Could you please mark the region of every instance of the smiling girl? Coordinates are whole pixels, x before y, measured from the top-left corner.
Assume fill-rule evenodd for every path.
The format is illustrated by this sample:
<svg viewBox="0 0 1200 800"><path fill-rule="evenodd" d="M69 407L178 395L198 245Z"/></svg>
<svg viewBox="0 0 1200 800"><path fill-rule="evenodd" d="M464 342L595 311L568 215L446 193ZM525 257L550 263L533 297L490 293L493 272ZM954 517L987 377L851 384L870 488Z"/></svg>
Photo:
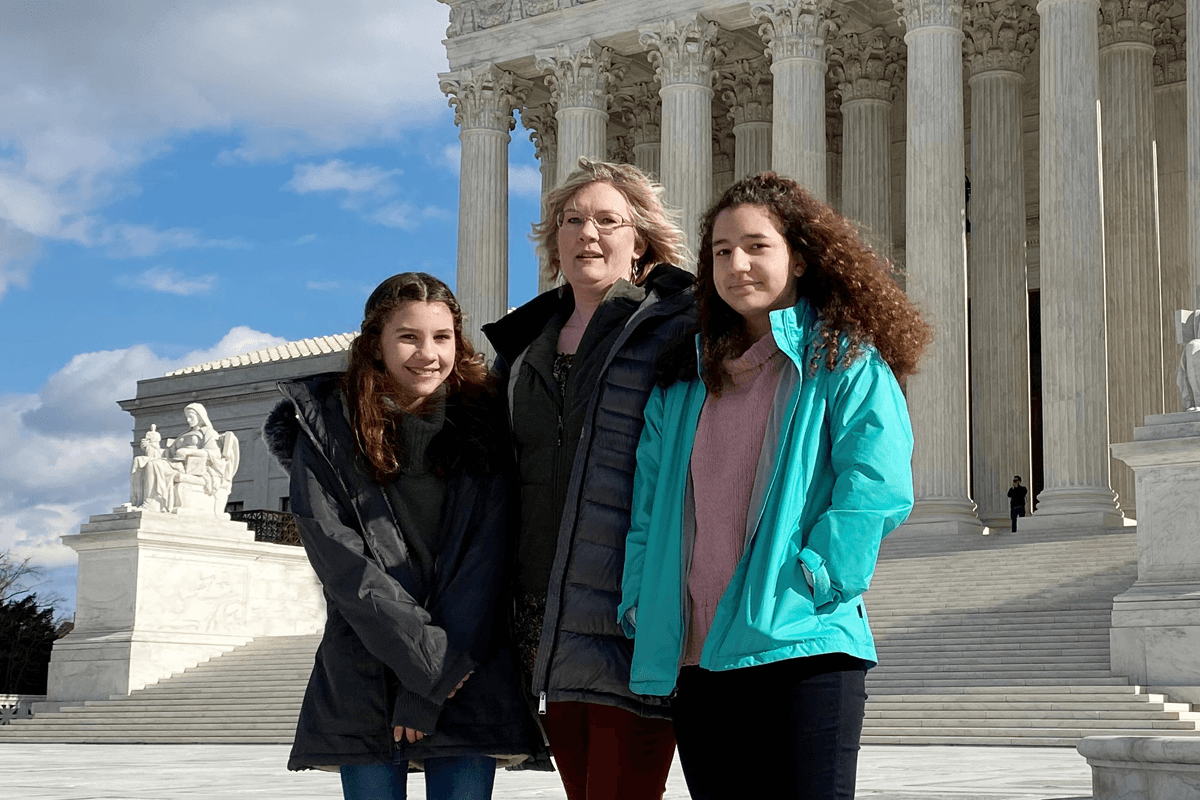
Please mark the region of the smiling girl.
<svg viewBox="0 0 1200 800"><path fill-rule="evenodd" d="M852 225L790 180L767 172L732 186L703 219L698 276L699 336L676 347L662 365L663 383L650 397L640 439L619 617L635 643L630 686L643 695L671 695L678 752L692 797L852 798L865 701L864 678L876 655L862 599L872 575L881 538L905 520L912 506L911 427L897 379L914 371L930 330L889 275L885 263L861 241ZM741 742L754 760L739 758Z"/></svg>
<svg viewBox="0 0 1200 800"><path fill-rule="evenodd" d="M408 766L423 765L428 799L490 798L498 758L511 764L541 750L540 735L528 712L502 617L507 537L507 443L485 369L462 332L462 314L452 293L442 281L423 273L404 273L385 280L367 300L360 336L352 343L348 371L280 384L286 399L272 414L264 431L273 452L291 474L290 508L327 600L327 623L301 711L288 768L339 768L346 800L394 800L405 797Z"/></svg>

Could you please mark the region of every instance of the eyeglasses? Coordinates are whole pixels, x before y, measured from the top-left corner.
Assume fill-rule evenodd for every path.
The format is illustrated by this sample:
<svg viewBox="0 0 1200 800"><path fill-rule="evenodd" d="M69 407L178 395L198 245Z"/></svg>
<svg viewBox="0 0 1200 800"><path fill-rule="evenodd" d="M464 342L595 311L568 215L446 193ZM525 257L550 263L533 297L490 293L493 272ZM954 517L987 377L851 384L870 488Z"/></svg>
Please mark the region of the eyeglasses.
<svg viewBox="0 0 1200 800"><path fill-rule="evenodd" d="M557 226L573 232L581 229L588 220L592 221L598 233L602 235L607 235L622 227L634 225L632 221L626 220L616 213L602 212L595 216L585 215L574 212L559 212L556 218Z"/></svg>

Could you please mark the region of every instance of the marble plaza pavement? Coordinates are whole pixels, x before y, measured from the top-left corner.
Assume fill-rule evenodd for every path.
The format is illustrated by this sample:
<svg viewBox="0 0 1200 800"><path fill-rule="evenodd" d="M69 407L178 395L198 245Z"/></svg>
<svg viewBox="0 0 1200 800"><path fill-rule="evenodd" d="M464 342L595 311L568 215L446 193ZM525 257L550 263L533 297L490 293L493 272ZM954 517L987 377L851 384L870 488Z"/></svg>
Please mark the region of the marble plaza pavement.
<svg viewBox="0 0 1200 800"><path fill-rule="evenodd" d="M207 800L211 798L252 798L256 800L333 800L341 797L337 776L325 772L289 773L284 767L288 750L286 745L90 745L26 744L0 743L0 796L17 800ZM860 756L857 798L864 800L1086 800L1092 797L1090 768L1072 747L1015 747L867 745ZM500 772L497 777L495 800L566 798L554 773ZM667 800L682 800L689 796L677 760L668 782ZM409 798L425 797L420 776L413 775L409 784Z"/></svg>

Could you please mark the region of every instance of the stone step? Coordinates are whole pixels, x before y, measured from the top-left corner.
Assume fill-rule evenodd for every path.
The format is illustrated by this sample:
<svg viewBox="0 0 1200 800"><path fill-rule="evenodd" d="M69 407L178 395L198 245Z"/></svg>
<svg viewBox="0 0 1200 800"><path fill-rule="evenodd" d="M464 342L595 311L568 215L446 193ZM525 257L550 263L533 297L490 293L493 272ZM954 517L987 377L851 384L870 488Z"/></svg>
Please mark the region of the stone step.
<svg viewBox="0 0 1200 800"><path fill-rule="evenodd" d="M1130 710L1101 710L1093 709L1069 710L1042 708L1009 709L981 711L970 709L942 710L938 709L922 709L900 710L880 709L868 702L866 718L880 720L923 720L925 725L941 719L959 722L968 717L973 720L1036 720L1040 722L1050 720L1092 720L1137 721L1154 720L1178 722L1194 729L1200 715L1194 712L1177 712L1142 709Z"/></svg>

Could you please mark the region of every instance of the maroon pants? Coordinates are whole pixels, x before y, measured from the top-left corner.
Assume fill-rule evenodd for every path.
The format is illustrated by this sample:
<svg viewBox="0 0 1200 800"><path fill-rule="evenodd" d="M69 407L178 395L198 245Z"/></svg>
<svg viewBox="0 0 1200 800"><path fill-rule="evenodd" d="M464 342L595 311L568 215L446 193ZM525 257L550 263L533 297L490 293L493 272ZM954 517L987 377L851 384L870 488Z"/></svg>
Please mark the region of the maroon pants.
<svg viewBox="0 0 1200 800"><path fill-rule="evenodd" d="M569 800L661 800L675 749L673 727L670 720L646 718L619 708L583 702L550 702L542 720L553 756Z"/></svg>

